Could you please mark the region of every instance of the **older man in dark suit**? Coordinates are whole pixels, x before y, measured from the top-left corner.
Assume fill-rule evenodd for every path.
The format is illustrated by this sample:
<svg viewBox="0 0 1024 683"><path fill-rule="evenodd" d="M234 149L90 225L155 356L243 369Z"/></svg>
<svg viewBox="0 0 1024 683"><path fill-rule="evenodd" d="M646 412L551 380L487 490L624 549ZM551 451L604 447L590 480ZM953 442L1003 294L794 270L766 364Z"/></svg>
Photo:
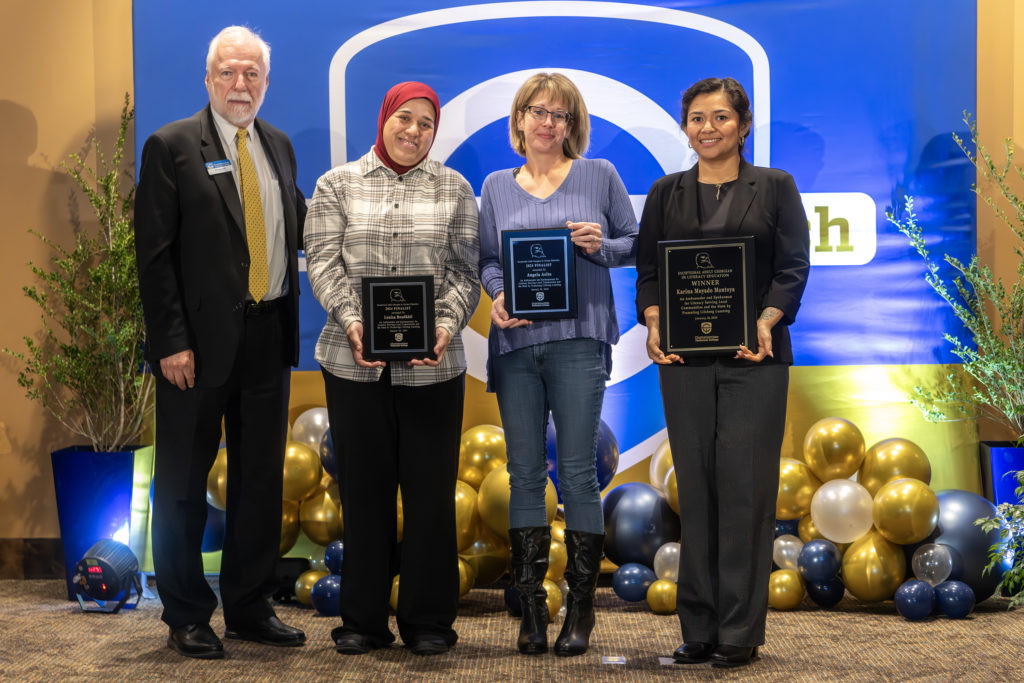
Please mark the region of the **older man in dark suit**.
<svg viewBox="0 0 1024 683"><path fill-rule="evenodd" d="M147 356L157 377L153 550L157 583L170 633L167 646L183 655L200 658L222 658L224 646L208 624L218 600L204 578L200 546L206 518L206 479L217 452L223 418L228 452L227 512L220 581L227 637L287 646L304 644L304 632L279 622L268 599L275 586L275 569L278 553L290 367L298 362L298 249L306 210L303 196L295 184L296 166L292 144L283 132L256 118L269 82L270 49L260 37L244 27L228 27L210 42L205 80L211 104L196 114L164 126L148 139L143 149L135 211L137 262L147 331Z"/></svg>

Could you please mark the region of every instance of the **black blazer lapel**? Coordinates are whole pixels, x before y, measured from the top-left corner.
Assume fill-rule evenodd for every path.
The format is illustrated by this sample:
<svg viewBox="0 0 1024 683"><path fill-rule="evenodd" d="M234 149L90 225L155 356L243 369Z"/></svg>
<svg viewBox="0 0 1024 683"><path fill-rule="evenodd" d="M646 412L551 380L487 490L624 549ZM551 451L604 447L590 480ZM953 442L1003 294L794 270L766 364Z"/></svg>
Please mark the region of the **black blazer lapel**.
<svg viewBox="0 0 1024 683"><path fill-rule="evenodd" d="M683 173L680 177L679 186L677 190L680 194L676 205L681 207L679 228L683 233L679 238L686 239L692 239L701 237L698 201L698 168L695 164L691 169Z"/></svg>
<svg viewBox="0 0 1024 683"><path fill-rule="evenodd" d="M741 225L747 213L757 194L757 174L753 166L741 159L738 179L733 188L733 196L727 214L727 224L733 234L739 233Z"/></svg>
<svg viewBox="0 0 1024 683"><path fill-rule="evenodd" d="M201 137L201 153L205 162L217 161L227 159L214 123L209 106L207 106L200 117ZM234 220L237 227L244 237L245 233L244 222L241 205L233 174L229 173L219 173L212 177L230 214Z"/></svg>

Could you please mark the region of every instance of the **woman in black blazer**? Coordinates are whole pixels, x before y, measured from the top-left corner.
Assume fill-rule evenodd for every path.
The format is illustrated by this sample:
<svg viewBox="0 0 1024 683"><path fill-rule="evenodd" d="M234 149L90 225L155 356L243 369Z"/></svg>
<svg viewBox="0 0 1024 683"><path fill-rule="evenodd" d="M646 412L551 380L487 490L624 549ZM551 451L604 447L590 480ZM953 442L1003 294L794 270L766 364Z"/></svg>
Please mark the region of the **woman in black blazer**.
<svg viewBox="0 0 1024 683"><path fill-rule="evenodd" d="M789 367L793 361L788 328L796 316L809 268L809 227L793 177L779 170L752 166L742 159L742 149L753 122L747 95L736 80L709 78L692 85L682 97L682 126L699 160L690 170L656 180L647 197L640 225L637 262L637 308L639 321L648 327L647 353L657 364L670 445L677 476L682 532L677 601L684 642L673 654L677 663L711 662L717 666L741 666L755 658L764 637L779 469L778 460L784 431ZM658 241L731 236L754 236L757 350L742 347L732 358L686 358L660 350Z"/></svg>

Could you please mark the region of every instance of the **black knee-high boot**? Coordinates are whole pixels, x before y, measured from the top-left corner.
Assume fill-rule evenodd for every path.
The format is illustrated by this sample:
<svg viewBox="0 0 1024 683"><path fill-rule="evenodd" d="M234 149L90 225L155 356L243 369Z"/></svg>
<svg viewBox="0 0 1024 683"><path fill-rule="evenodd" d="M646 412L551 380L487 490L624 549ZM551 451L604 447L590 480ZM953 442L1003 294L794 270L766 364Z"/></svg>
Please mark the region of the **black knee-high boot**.
<svg viewBox="0 0 1024 683"><path fill-rule="evenodd" d="M547 651L547 628L549 617L546 601L547 596L543 583L547 571L551 537L549 527L524 527L509 530L511 545L511 561L513 577L516 586L520 592L520 598L523 612L518 640L518 648L522 654L540 654Z"/></svg>
<svg viewBox="0 0 1024 683"><path fill-rule="evenodd" d="M604 535L578 531L566 530L565 536L568 560L565 578L569 588L564 622L555 644L555 654L562 656L572 656L584 653L589 645L589 638L595 623L594 595L603 555Z"/></svg>

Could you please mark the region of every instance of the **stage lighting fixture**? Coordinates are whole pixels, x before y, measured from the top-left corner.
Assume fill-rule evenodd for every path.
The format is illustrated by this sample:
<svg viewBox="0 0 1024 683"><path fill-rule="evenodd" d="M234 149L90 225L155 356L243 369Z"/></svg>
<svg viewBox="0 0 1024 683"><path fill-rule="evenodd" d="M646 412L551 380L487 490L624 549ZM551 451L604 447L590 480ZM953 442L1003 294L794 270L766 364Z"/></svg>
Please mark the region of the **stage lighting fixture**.
<svg viewBox="0 0 1024 683"><path fill-rule="evenodd" d="M83 611L93 612L116 613L123 607L133 609L141 599L142 591L138 560L129 547L111 539L101 539L90 548L76 565L76 573L73 580L76 586L76 596ZM135 603L126 605L133 588L137 597ZM96 603L99 607L87 607L83 594ZM112 607L106 603L117 601Z"/></svg>

